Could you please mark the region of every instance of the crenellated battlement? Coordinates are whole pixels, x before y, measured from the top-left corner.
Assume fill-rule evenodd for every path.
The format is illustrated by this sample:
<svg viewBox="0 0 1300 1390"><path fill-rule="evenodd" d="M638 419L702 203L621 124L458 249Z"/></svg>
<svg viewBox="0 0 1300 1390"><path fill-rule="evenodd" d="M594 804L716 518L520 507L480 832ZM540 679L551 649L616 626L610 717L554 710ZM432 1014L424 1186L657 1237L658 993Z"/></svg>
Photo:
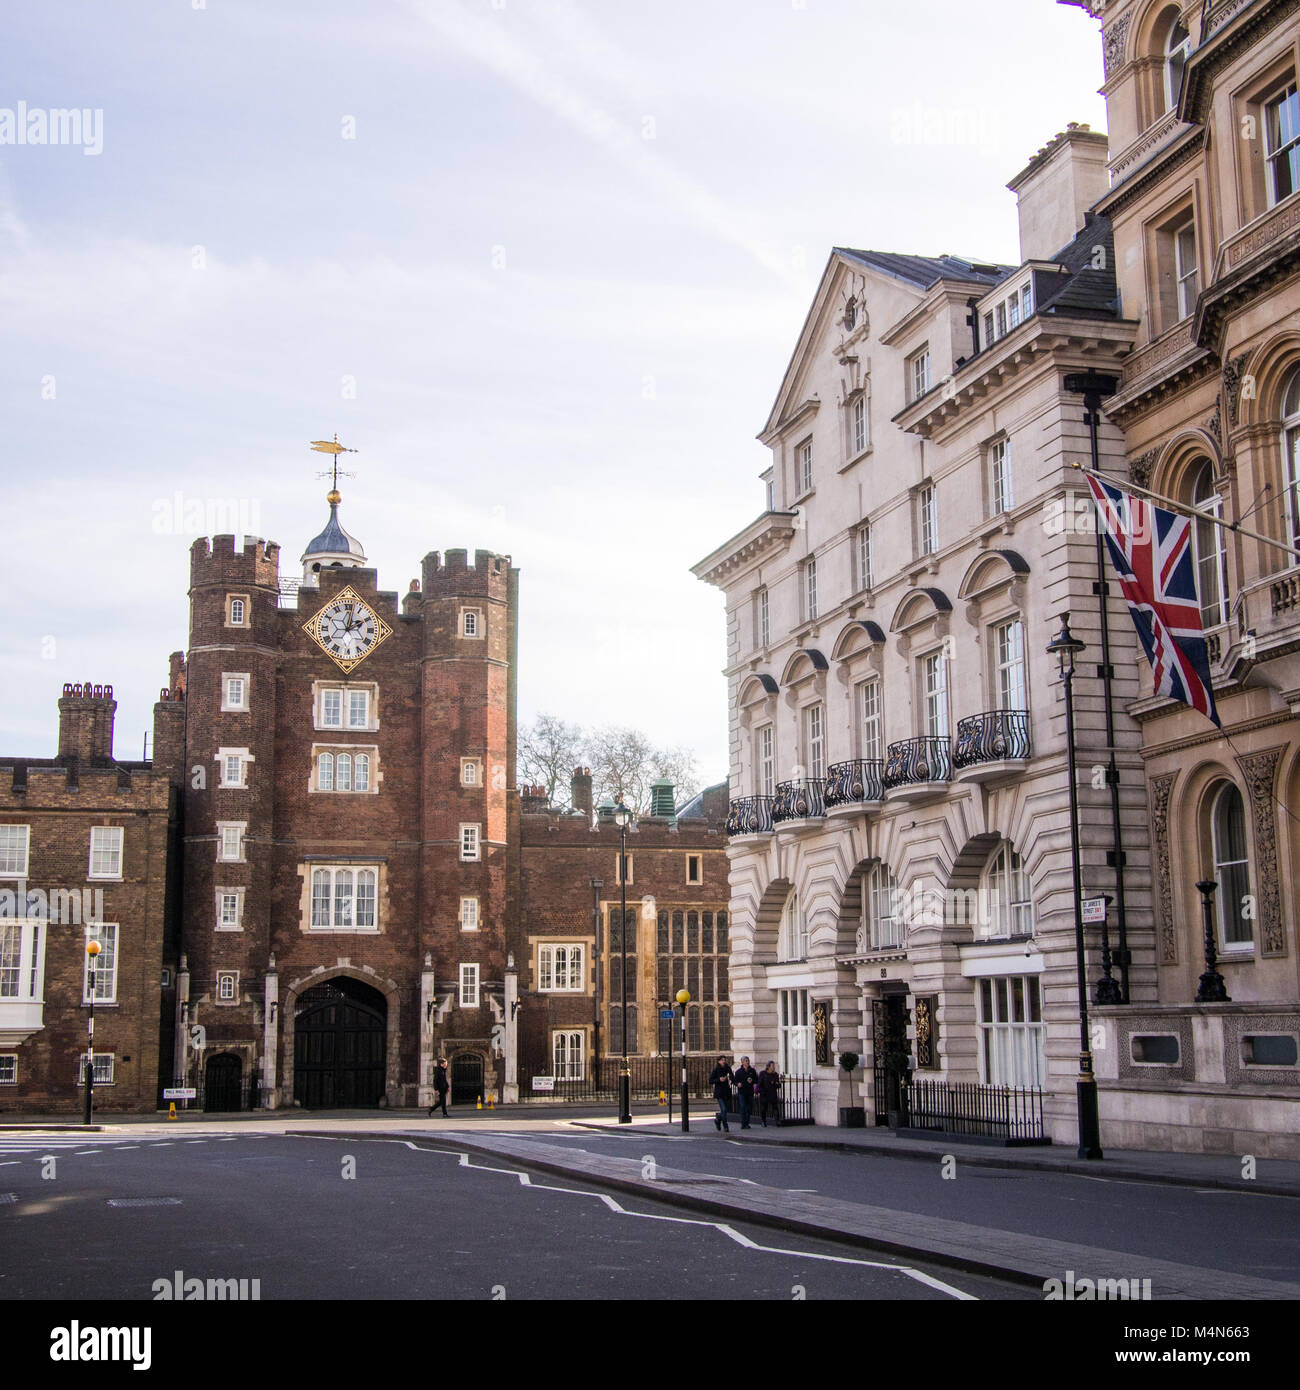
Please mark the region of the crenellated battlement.
<svg viewBox="0 0 1300 1390"><path fill-rule="evenodd" d="M191 585L222 583L250 584L278 588L279 576L278 560L280 549L279 543L246 536L242 550L236 550L234 534L219 534L211 538L199 537L191 546Z"/></svg>
<svg viewBox="0 0 1300 1390"><path fill-rule="evenodd" d="M473 566L469 565L467 549L452 549L445 552L430 552L423 558L421 588L424 598L440 597L452 593L506 595L511 569L511 557L484 550L475 550Z"/></svg>

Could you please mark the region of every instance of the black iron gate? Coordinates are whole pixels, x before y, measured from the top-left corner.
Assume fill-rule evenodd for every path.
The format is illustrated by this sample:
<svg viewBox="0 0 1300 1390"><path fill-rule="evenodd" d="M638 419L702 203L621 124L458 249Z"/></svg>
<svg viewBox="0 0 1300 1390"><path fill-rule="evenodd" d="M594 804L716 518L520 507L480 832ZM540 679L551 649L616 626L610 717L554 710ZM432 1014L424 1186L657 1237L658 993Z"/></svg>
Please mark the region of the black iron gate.
<svg viewBox="0 0 1300 1390"><path fill-rule="evenodd" d="M451 1092L450 1099L452 1104L470 1104L484 1098L484 1058L478 1053L459 1053L452 1057L450 1071Z"/></svg>
<svg viewBox="0 0 1300 1390"><path fill-rule="evenodd" d="M387 1043L387 1002L382 994L359 981L341 976L305 991L298 1000L295 1023L294 1098L307 1109L367 1107L376 1106L385 1093L385 1063Z"/></svg>
<svg viewBox="0 0 1300 1390"><path fill-rule="evenodd" d="M204 1079L203 1110L210 1112L231 1112L241 1110L243 1105L242 1082L242 1060L238 1055L226 1053L210 1057L206 1062Z"/></svg>
<svg viewBox="0 0 1300 1390"><path fill-rule="evenodd" d="M902 1082L905 1077L908 1052L906 995L894 992L873 1001L873 1093L875 1122L877 1126L889 1125L891 1111L896 1117L902 1110Z"/></svg>

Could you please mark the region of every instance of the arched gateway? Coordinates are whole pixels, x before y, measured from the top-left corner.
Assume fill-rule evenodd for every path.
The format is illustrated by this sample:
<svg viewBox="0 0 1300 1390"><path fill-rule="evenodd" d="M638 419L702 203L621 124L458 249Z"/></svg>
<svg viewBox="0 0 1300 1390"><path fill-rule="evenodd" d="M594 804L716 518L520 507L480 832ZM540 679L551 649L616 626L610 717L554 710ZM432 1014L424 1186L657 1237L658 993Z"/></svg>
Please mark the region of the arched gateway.
<svg viewBox="0 0 1300 1390"><path fill-rule="evenodd" d="M296 1101L305 1108L344 1108L376 1106L385 1094L385 1063L387 1044L387 1002L383 994L360 981L346 976L336 976L303 992L295 1002L294 1091Z"/></svg>

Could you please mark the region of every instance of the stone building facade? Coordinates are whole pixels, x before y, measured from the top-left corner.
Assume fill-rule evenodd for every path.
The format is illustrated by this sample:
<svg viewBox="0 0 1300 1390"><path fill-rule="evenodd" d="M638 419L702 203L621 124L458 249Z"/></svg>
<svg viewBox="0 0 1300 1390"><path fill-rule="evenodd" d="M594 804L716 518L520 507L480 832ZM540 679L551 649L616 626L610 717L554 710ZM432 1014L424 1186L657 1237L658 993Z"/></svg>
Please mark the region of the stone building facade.
<svg viewBox="0 0 1300 1390"><path fill-rule="evenodd" d="M551 806L541 789L522 789L520 828L520 919L518 941L521 1088L527 1095L533 1075L610 1083L623 1051L623 959L626 946L628 1056L647 1060L668 1053L667 1021L658 1017L680 988L689 988L693 1001L687 1010L687 1049L702 1055L729 1050L731 1025L728 968L728 902L725 785L709 789L678 813L649 816L628 828L625 944L619 871L620 835L610 807L592 808L591 772L579 768L573 775L571 810ZM680 1053L680 1033L672 1045Z"/></svg>
<svg viewBox="0 0 1300 1390"><path fill-rule="evenodd" d="M0 1111L81 1111L91 992L86 947L92 937L101 944L94 981L95 1111L154 1111L169 1077L159 1069L160 1045L170 1050L178 915L172 887L176 881L184 709L165 689L154 713L154 761L121 761L112 756L115 703L111 685L67 684L59 700L58 754L52 759L0 758Z"/></svg>
<svg viewBox="0 0 1300 1390"><path fill-rule="evenodd" d="M1103 410L1124 432L1133 478L1155 492L1300 549L1300 31L1297 6L1284 0L1227 0L1193 6L1110 0L1090 7L1102 23L1110 149L1110 188L1096 207L1112 221L1124 314L1138 323L1133 349ZM1106 1011L1107 1049L1099 1053L1104 1118L1115 1142L1300 1156L1300 698L1300 556L1205 522L1193 528L1199 592L1222 734L1193 710L1153 696L1149 670L1130 709L1139 722L1148 787L1157 934L1158 1005ZM1203 882L1213 882L1211 935L1230 1002L1195 1002L1206 963Z"/></svg>
<svg viewBox="0 0 1300 1390"><path fill-rule="evenodd" d="M512 877L517 573L508 558L483 551L429 554L405 596L381 589L359 543L341 528L335 491L328 526L306 549L297 596L283 597L277 545L249 539L239 551L228 535L197 541L192 549L190 642L186 656L184 951L178 1004L190 1045L174 1066L198 1086L209 1109L252 1104L313 1107L428 1104L435 1056L448 1056L457 1100L505 1089L513 1019L507 933Z"/></svg>

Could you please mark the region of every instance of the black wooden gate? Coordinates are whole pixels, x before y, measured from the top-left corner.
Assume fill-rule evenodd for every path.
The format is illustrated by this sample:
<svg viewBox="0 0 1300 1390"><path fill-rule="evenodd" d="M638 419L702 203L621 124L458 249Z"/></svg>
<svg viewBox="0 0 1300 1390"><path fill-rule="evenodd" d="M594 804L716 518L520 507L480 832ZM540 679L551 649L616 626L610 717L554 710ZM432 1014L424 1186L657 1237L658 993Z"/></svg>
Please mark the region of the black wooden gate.
<svg viewBox="0 0 1300 1390"><path fill-rule="evenodd" d="M345 977L338 977L305 991L297 1001L295 1024L294 1085L295 1099L307 1109L374 1107L384 1095L387 1040L387 1002L382 994L361 982Z"/></svg>
<svg viewBox="0 0 1300 1390"><path fill-rule="evenodd" d="M205 1064L204 1110L211 1112L232 1112L242 1109L242 1060L238 1055L226 1053L210 1057Z"/></svg>
<svg viewBox="0 0 1300 1390"><path fill-rule="evenodd" d="M906 995L895 992L873 1001L873 1089L875 1124L879 1126L888 1125L890 1113L899 1114L902 1107L901 1082L906 1073L906 1063L908 1052Z"/></svg>
<svg viewBox="0 0 1300 1390"><path fill-rule="evenodd" d="M473 1104L484 1096L484 1065L482 1055L475 1053L459 1053L451 1059L451 1104Z"/></svg>

